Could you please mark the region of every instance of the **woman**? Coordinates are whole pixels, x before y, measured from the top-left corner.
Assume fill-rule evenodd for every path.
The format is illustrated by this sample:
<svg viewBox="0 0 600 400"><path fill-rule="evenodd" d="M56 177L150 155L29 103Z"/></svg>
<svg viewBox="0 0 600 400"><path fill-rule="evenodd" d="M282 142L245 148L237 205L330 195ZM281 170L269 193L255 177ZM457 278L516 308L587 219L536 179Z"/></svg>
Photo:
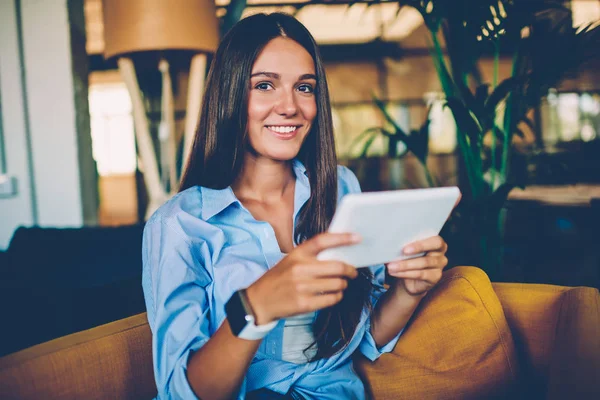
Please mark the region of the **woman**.
<svg viewBox="0 0 600 400"><path fill-rule="evenodd" d="M427 251L427 256L383 266L358 269L340 262L319 262L315 256L326 248L352 244L360 240L351 234L330 234L325 232L341 196L361 190L355 177L347 168L337 167L325 71L314 39L296 19L282 14L258 15L243 19L224 37L209 71L199 127L180 193L160 208L146 224L143 247L143 285L153 340L155 378L160 398L281 398L364 399L364 387L352 368L351 354L357 349L372 360L391 350L422 297L439 281L445 261L446 244L438 236L406 247L406 253ZM385 267L394 280L386 293L382 288Z"/></svg>

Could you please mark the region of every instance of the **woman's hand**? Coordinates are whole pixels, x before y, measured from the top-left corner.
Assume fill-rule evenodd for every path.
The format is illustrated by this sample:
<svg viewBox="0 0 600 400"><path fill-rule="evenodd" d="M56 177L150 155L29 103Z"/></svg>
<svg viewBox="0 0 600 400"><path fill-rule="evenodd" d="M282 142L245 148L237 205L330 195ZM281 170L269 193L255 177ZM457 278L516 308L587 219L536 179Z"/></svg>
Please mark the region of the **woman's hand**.
<svg viewBox="0 0 600 400"><path fill-rule="evenodd" d="M424 256L400 261L387 264L388 274L396 279L396 283L399 288L414 296L423 295L439 282L442 276L442 272L448 262L445 255L448 247L445 241L440 236L436 236L409 244L404 249L404 253L408 255L425 252Z"/></svg>
<svg viewBox="0 0 600 400"><path fill-rule="evenodd" d="M348 286L348 279L353 279L359 274L353 266L337 261L319 261L315 258L323 250L334 247L356 244L361 240L354 234L344 234L322 233L299 245L276 265L249 287L246 292L251 306L256 316L256 324L261 325L276 320L329 307L339 302L342 298L344 289Z"/></svg>

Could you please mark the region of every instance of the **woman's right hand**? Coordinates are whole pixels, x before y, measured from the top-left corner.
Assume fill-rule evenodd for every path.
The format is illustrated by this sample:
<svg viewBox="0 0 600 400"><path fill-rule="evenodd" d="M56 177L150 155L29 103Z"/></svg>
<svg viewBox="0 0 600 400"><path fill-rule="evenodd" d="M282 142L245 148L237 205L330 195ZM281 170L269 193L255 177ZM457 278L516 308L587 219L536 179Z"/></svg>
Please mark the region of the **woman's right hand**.
<svg viewBox="0 0 600 400"><path fill-rule="evenodd" d="M322 233L306 241L295 248L275 266L267 272L245 291L256 318L255 324L260 325L266 324L272 321L329 307L341 301L344 289L348 286L348 279L354 279L358 274L357 269L350 265L337 261L317 261L317 255L322 251L329 248L357 244L361 239L354 234Z"/></svg>

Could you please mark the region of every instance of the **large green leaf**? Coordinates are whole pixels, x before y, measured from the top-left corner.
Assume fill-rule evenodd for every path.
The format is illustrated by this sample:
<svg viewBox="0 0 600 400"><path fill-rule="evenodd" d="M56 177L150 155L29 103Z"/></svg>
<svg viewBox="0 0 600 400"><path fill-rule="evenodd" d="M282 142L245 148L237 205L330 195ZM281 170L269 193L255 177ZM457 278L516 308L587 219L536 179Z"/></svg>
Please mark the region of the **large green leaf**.
<svg viewBox="0 0 600 400"><path fill-rule="evenodd" d="M409 137L389 113L387 109L386 104L381 100L375 96L373 96L373 100L377 107L382 113L387 122L391 124L394 127L395 135L398 135L398 139L404 142L408 145L411 140Z"/></svg>
<svg viewBox="0 0 600 400"><path fill-rule="evenodd" d="M414 142L414 148L412 151L425 165L428 156L429 144L429 133L430 119L428 118L421 126L418 131L414 131L411 135L417 138Z"/></svg>
<svg viewBox="0 0 600 400"><path fill-rule="evenodd" d="M483 107L483 103L478 101L477 96L473 94L467 85L462 81L457 81L456 85L459 94L462 101L468 110L474 114L479 119L483 114L484 109Z"/></svg>
<svg viewBox="0 0 600 400"><path fill-rule="evenodd" d="M419 160L425 169L430 182L434 182L427 168L427 162L429 139L429 119L428 117L418 130L412 130L408 133L403 130L391 115L387 109L385 102L373 95L373 101L375 105L381 112L388 123L395 129L391 132L382 128L372 128L369 130L376 129L378 134L388 137L388 155L391 157L399 157L396 153L396 146L399 141L406 145L407 150L414 154ZM366 134L366 130L363 134Z"/></svg>
<svg viewBox="0 0 600 400"><path fill-rule="evenodd" d="M244 10L247 4L247 0L231 0L227 6L225 15L222 19L221 24L221 34L222 36L230 30L241 18Z"/></svg>
<svg viewBox="0 0 600 400"><path fill-rule="evenodd" d="M349 152L352 153L354 149L358 144L363 143L363 147L360 153L362 154L367 152L372 142L367 141L372 137L383 131L383 128L377 127L373 127L367 129L359 134L351 143L349 147Z"/></svg>
<svg viewBox="0 0 600 400"><path fill-rule="evenodd" d="M467 134L472 146L480 141L480 137L483 135L482 128L477 120L461 100L454 97L449 97L446 101L447 106L451 109L459 130Z"/></svg>
<svg viewBox="0 0 600 400"><path fill-rule="evenodd" d="M478 105L484 105L486 102L488 98L490 85L488 84L481 84L476 88L475 95L475 99Z"/></svg>
<svg viewBox="0 0 600 400"><path fill-rule="evenodd" d="M534 122L531 119L526 116L523 116L519 122L522 122L526 124L533 133L534 131L535 133L536 129Z"/></svg>
<svg viewBox="0 0 600 400"><path fill-rule="evenodd" d="M517 185L510 183L504 183L497 188L491 195L487 203L486 211L490 219L498 218L497 217L505 204L511 191L517 187L523 188L523 186Z"/></svg>
<svg viewBox="0 0 600 400"><path fill-rule="evenodd" d="M499 103L506 98L519 82L519 78L515 77L509 77L501 82L494 90L486 100L484 104L486 112L491 115L495 115Z"/></svg>
<svg viewBox="0 0 600 400"><path fill-rule="evenodd" d="M360 155L360 158L365 158L370 147L374 141L377 137L377 135L373 134L374 135L370 136L366 142Z"/></svg>

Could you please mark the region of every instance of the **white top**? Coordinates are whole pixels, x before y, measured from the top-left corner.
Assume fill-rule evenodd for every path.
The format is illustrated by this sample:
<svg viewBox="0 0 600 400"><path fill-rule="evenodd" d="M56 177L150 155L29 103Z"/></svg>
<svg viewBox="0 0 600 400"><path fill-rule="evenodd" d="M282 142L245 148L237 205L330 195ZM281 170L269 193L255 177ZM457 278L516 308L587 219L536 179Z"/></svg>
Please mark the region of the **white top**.
<svg viewBox="0 0 600 400"><path fill-rule="evenodd" d="M300 364L309 362L315 355L317 350L315 346L305 352L305 351L314 341L314 336L312 328L316 312L309 313L287 318L285 322L283 336L283 341L282 360L290 362Z"/></svg>

